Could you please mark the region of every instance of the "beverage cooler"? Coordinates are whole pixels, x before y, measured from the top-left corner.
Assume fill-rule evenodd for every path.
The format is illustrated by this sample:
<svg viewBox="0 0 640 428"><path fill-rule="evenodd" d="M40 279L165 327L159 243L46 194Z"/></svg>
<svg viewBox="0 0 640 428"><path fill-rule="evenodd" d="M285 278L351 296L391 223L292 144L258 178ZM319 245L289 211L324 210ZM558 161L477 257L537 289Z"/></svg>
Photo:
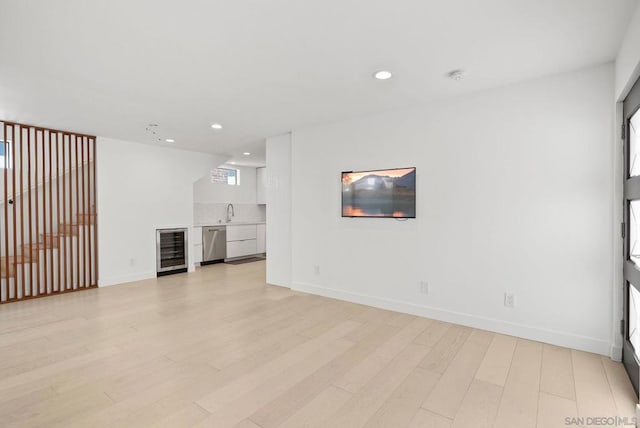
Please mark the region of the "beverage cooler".
<svg viewBox="0 0 640 428"><path fill-rule="evenodd" d="M157 275L159 276L176 273L188 272L188 255L187 238L188 228L175 228L173 229L157 229L156 234L157 266Z"/></svg>

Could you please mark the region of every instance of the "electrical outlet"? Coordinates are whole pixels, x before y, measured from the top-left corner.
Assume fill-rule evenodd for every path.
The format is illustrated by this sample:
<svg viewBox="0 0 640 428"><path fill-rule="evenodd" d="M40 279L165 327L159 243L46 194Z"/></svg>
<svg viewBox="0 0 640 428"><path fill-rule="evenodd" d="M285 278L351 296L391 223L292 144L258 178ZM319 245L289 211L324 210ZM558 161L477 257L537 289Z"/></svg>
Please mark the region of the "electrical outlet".
<svg viewBox="0 0 640 428"><path fill-rule="evenodd" d="M510 308L514 308L515 306L515 296L513 293L509 293L505 292L504 295L504 306Z"/></svg>
<svg viewBox="0 0 640 428"><path fill-rule="evenodd" d="M318 265L314 265L314 271L315 275L320 275L320 266Z"/></svg>
<svg viewBox="0 0 640 428"><path fill-rule="evenodd" d="M425 295L429 293L429 286L427 281L420 281L420 293Z"/></svg>

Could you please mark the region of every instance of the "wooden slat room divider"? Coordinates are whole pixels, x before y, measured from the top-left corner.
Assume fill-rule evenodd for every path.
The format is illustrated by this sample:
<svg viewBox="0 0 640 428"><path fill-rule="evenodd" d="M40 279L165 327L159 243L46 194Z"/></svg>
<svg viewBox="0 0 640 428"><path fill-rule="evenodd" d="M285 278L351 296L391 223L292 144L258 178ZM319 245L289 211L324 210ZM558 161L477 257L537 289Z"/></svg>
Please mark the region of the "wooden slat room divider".
<svg viewBox="0 0 640 428"><path fill-rule="evenodd" d="M0 303L10 302L96 287L98 278L97 244L95 136L0 121L0 257Z"/></svg>

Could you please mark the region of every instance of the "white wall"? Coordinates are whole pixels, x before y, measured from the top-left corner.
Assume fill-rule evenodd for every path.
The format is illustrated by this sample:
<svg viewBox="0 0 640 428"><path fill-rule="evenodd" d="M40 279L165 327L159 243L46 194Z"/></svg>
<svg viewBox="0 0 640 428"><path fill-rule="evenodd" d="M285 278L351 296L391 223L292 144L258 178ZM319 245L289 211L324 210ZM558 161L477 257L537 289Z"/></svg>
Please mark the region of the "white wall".
<svg viewBox="0 0 640 428"><path fill-rule="evenodd" d="M250 204L256 204L256 167L246 167L234 165L222 165L222 167L238 169L240 172L240 186L232 186L222 183L212 183L208 174L195 182L193 186L194 202L203 203L219 203ZM211 169L218 167L214 165Z"/></svg>
<svg viewBox="0 0 640 428"><path fill-rule="evenodd" d="M270 284L291 287L291 221L292 217L291 208L291 134L280 135L266 140L266 162L268 166L266 173L266 191L267 207L266 218L267 242L266 281Z"/></svg>
<svg viewBox="0 0 640 428"><path fill-rule="evenodd" d="M609 355L612 340L613 152L613 121L614 73L612 64L491 91L417 110L395 112L292 132L291 211L292 288L393 309ZM417 166L417 219L402 222L389 219L349 219L340 217L340 171ZM274 245L274 232L286 234L286 226L274 227L277 209L286 217L287 142L267 141L267 163L271 175L282 168L277 197L271 186L268 201L269 245ZM280 259L273 260L274 249L270 247L268 273L285 275L288 268L284 248ZM516 308L503 307L503 292L515 292ZM421 279L429 282L429 295L419 294Z"/></svg>
<svg viewBox="0 0 640 428"><path fill-rule="evenodd" d="M97 196L99 268L99 286L109 285L156 276L156 261L155 228L174 227L190 227L193 217L193 182L207 174L211 168L224 160L211 155L103 138L97 138ZM193 263L193 245L190 245L190 267Z"/></svg>
<svg viewBox="0 0 640 428"><path fill-rule="evenodd" d="M635 11L630 21L623 41L616 59L615 80L615 96L617 101L621 101L624 99L634 83L640 75L640 6L638 6Z"/></svg>

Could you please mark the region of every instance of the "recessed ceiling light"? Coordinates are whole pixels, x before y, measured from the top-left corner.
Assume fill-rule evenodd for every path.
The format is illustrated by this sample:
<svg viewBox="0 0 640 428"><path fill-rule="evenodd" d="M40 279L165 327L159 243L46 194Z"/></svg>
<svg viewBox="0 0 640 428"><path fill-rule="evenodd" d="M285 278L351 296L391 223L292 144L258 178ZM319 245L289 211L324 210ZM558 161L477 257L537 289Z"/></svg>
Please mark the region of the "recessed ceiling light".
<svg viewBox="0 0 640 428"><path fill-rule="evenodd" d="M453 70L447 73L447 77L453 80L458 81L462 80L464 78L465 74L464 70L458 69L457 70Z"/></svg>
<svg viewBox="0 0 640 428"><path fill-rule="evenodd" d="M233 161L232 161L228 163L234 165L237 163Z"/></svg>
<svg viewBox="0 0 640 428"><path fill-rule="evenodd" d="M222 125L218 123L215 123L211 125L211 128L215 130L220 130L224 127Z"/></svg>
<svg viewBox="0 0 640 428"><path fill-rule="evenodd" d="M173 143L176 141L173 139L169 138L165 140L167 143Z"/></svg>
<svg viewBox="0 0 640 428"><path fill-rule="evenodd" d="M252 155L251 154L250 152L244 152L243 155L248 156Z"/></svg>
<svg viewBox="0 0 640 428"><path fill-rule="evenodd" d="M392 77L392 73L390 71L384 70L380 70L376 72L375 72L373 76L377 79L380 80L387 80L391 78Z"/></svg>

